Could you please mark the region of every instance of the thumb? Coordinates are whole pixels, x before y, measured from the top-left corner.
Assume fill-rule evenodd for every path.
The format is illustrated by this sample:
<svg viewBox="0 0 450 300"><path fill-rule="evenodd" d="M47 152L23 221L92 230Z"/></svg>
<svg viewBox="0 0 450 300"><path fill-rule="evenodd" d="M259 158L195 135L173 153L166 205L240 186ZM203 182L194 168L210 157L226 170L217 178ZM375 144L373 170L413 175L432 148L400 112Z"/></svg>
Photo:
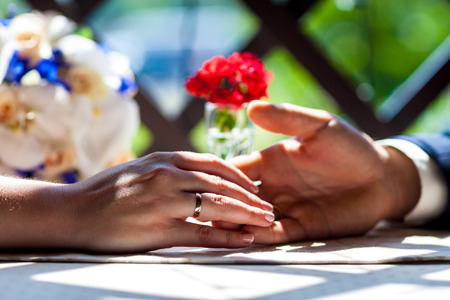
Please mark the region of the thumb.
<svg viewBox="0 0 450 300"><path fill-rule="evenodd" d="M255 100L250 103L247 110L248 116L252 122L266 130L276 133L292 136L299 136L303 138L307 138L314 135L319 130L328 124L333 119L333 115L325 111L302 107L287 103L276 105L263 101Z"/></svg>

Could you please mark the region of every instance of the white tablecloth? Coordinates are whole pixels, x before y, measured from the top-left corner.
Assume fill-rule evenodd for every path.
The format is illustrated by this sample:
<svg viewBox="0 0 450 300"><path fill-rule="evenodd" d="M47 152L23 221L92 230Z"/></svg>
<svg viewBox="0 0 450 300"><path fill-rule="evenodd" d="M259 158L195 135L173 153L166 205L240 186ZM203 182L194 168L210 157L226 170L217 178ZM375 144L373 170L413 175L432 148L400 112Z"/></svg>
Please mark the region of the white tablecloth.
<svg viewBox="0 0 450 300"><path fill-rule="evenodd" d="M165 249L144 253L128 255L94 255L78 253L0 253L0 261L11 261L86 262L145 263L178 263L213 264L347 264L364 264L410 262L450 261L450 231L432 231L428 230L388 227L382 225L363 236L318 241L312 241L269 246L256 245L243 249L184 248L180 247Z"/></svg>

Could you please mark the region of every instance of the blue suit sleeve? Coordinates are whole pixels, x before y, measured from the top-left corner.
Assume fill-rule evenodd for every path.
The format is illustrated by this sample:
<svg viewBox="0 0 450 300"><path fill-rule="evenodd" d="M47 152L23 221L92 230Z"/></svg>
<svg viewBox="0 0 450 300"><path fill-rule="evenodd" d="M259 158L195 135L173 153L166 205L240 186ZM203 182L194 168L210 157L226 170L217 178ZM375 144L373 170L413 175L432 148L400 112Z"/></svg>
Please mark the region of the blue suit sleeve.
<svg viewBox="0 0 450 300"><path fill-rule="evenodd" d="M399 136L397 138L409 141L417 145L425 151L431 158L437 162L441 170L447 186L447 189L450 191L450 131L442 134L418 134ZM447 204L444 213L438 218L427 225L427 227L436 228L450 228L450 193L447 200Z"/></svg>

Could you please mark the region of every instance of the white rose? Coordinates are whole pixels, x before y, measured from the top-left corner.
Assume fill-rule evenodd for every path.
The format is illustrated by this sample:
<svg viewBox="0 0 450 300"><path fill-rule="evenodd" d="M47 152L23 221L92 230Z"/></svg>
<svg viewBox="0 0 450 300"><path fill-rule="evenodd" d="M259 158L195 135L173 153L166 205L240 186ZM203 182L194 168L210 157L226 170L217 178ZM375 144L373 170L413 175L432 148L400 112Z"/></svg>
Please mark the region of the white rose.
<svg viewBox="0 0 450 300"><path fill-rule="evenodd" d="M13 127L17 125L18 121L17 117L19 109L20 104L15 90L5 85L0 85L0 123L4 123L2 124Z"/></svg>
<svg viewBox="0 0 450 300"><path fill-rule="evenodd" d="M43 163L50 153L64 149L71 144L71 138L75 123L72 114L72 104L68 93L61 86L47 85L38 85L34 86L20 86L14 88L3 87L4 94L7 95L6 99L12 95L17 95L16 101L20 104L17 116L17 126L0 126L0 138L2 142L0 146L0 160L6 165L14 169L29 170L36 168ZM0 100L2 94L0 91Z"/></svg>
<svg viewBox="0 0 450 300"><path fill-rule="evenodd" d="M85 178L91 176L109 166L119 154L131 148L131 142L132 138L136 132L139 124L139 112L137 104L131 99L124 97L112 90L108 90L108 92L104 98L96 102L90 101L84 97L78 97L75 102L78 107L76 109L80 114L78 130L74 132L74 142L79 162L81 178ZM85 113L89 106L91 111L90 115Z"/></svg>
<svg viewBox="0 0 450 300"><path fill-rule="evenodd" d="M44 168L37 173L37 176L43 179L53 181L61 181L61 175L67 172L77 169L77 158L75 148L71 145L62 150L50 152L47 156L44 161Z"/></svg>
<svg viewBox="0 0 450 300"><path fill-rule="evenodd" d="M87 96L92 100L97 100L104 97L106 93L106 88L100 75L94 70L87 66L81 65L76 65L71 67L68 71L67 75L67 79L68 83L71 88L73 93Z"/></svg>
<svg viewBox="0 0 450 300"><path fill-rule="evenodd" d="M34 124L35 128L34 135L38 140L47 145L53 150L57 151L65 148L71 144L70 136L72 135L72 131L76 130L74 117L72 112L73 108L73 104L71 100L70 95L61 85L45 85L19 86L18 93L20 102L31 109L35 112Z"/></svg>
<svg viewBox="0 0 450 300"><path fill-rule="evenodd" d="M48 145L38 140L34 134L34 130L22 131L13 130L0 126L0 140L3 140L0 144L0 161L9 168L21 170L33 170L42 164L50 149Z"/></svg>
<svg viewBox="0 0 450 300"><path fill-rule="evenodd" d="M40 57L40 50L41 42L44 42L46 37L45 36L46 25L45 20L42 15L35 13L26 13L14 17L11 21L10 28L19 44L19 53L22 57L26 57L30 59L34 63L38 61Z"/></svg>
<svg viewBox="0 0 450 300"><path fill-rule="evenodd" d="M90 68L96 72L102 77L107 75L109 71L108 62L104 50L99 47L94 41L78 35L69 35L60 39L57 44L57 48L61 50L65 60L69 65L74 66L81 65L86 66Z"/></svg>
<svg viewBox="0 0 450 300"><path fill-rule="evenodd" d="M43 16L46 18L47 26L47 37L50 43L53 44L57 42L61 38L71 33L75 30L76 26L75 22L71 21L66 17L62 15L53 13L47 13Z"/></svg>
<svg viewBox="0 0 450 300"><path fill-rule="evenodd" d="M7 74L8 69L12 58L16 50L17 46L17 42L15 41L10 41L3 46L0 51L0 82L3 82Z"/></svg>
<svg viewBox="0 0 450 300"><path fill-rule="evenodd" d="M69 35L62 38L57 45L63 54L68 63L73 66L82 66L87 67L96 72L102 79L105 85L114 90L118 90L121 84L121 78L127 78L134 81L133 73L130 68L130 63L127 57L114 51L103 49L93 41L83 37L75 35Z"/></svg>

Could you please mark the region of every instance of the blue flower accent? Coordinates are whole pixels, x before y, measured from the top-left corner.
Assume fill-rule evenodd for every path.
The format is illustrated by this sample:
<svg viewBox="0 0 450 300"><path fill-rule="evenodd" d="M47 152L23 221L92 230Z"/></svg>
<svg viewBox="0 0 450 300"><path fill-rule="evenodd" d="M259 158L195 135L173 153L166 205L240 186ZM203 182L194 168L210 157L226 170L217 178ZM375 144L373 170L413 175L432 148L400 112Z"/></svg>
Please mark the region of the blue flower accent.
<svg viewBox="0 0 450 300"><path fill-rule="evenodd" d="M38 62L36 69L39 73L41 77L41 78L46 79L50 82L53 83L57 82L58 76L58 67L57 63L52 60L47 59L43 59Z"/></svg>
<svg viewBox="0 0 450 300"><path fill-rule="evenodd" d="M8 27L10 25L11 21L11 19L1 18L0 19L0 24L4 26L4 27Z"/></svg>
<svg viewBox="0 0 450 300"><path fill-rule="evenodd" d="M107 53L111 52L111 49L107 44L99 42L97 45L99 49L100 48L105 54L109 54Z"/></svg>
<svg viewBox="0 0 450 300"><path fill-rule="evenodd" d="M35 171L20 170L16 170L16 174L17 173L19 177L24 178L32 178L34 176L35 172Z"/></svg>
<svg viewBox="0 0 450 300"><path fill-rule="evenodd" d="M59 49L53 49L53 61L59 66L68 66L67 63L64 62L64 57L63 52Z"/></svg>
<svg viewBox="0 0 450 300"><path fill-rule="evenodd" d="M118 90L120 94L130 93L135 92L138 88L137 84L136 83L132 78L128 77L129 78L122 77L121 80L121 84Z"/></svg>
<svg viewBox="0 0 450 300"><path fill-rule="evenodd" d="M11 82L20 83L21 78L31 69L28 67L29 61L27 58L20 58L19 55L19 51L16 50L13 55L10 61L10 63L6 74L5 79Z"/></svg>
<svg viewBox="0 0 450 300"><path fill-rule="evenodd" d="M41 59L37 65L36 69L39 73L41 78L47 80L52 83L62 85L70 93L71 89L67 81L58 77L60 67L69 68L69 65L64 61L64 57L62 51L58 49L53 49L53 56L49 59Z"/></svg>
<svg viewBox="0 0 450 300"><path fill-rule="evenodd" d="M59 78L58 78L56 82L62 86L66 91L71 92L71 87L70 87L68 82L66 80Z"/></svg>
<svg viewBox="0 0 450 300"><path fill-rule="evenodd" d="M78 181L78 177L76 172L74 171L70 172L68 172L63 174L62 177L63 182L67 184L72 184L77 182Z"/></svg>
<svg viewBox="0 0 450 300"><path fill-rule="evenodd" d="M33 169L28 170L24 170L16 169L15 171L18 175L19 176L23 178L30 178L34 177L35 173L40 170L43 169L44 169L45 166L42 164L37 167Z"/></svg>
<svg viewBox="0 0 450 300"><path fill-rule="evenodd" d="M63 52L59 49L53 49L53 57L52 55L51 61L57 65L58 69L62 67L62 68L66 68L68 69L70 67L69 64L64 61L64 57ZM71 90L71 89L67 81L63 79L59 78L57 78L56 83L57 83L61 84L69 93Z"/></svg>

